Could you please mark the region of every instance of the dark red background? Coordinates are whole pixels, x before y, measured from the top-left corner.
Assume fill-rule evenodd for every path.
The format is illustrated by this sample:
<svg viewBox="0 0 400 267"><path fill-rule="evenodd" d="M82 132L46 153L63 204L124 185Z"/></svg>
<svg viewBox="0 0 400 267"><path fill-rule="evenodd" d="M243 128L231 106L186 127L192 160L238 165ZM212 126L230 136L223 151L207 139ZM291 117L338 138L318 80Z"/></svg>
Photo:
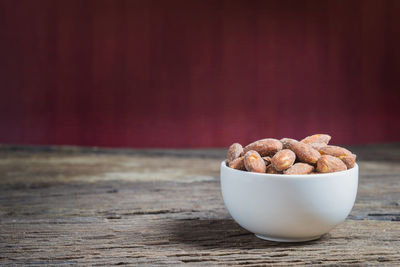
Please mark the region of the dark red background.
<svg viewBox="0 0 400 267"><path fill-rule="evenodd" d="M316 132L326 132L332 134L336 143L400 142L400 1L160 1L70 1L26 1L0 0L0 143L97 145L102 146L156 147L204 147L225 146L235 141L246 143L258 138L291 136L297 138Z"/></svg>

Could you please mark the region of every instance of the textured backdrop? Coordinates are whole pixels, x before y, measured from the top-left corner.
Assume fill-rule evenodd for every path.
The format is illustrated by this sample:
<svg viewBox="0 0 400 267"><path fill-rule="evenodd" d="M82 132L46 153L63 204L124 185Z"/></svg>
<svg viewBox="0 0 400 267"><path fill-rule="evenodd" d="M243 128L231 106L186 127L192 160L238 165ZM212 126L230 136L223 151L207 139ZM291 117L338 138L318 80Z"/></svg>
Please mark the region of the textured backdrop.
<svg viewBox="0 0 400 267"><path fill-rule="evenodd" d="M62 1L26 1L0 0L0 143L57 144L145 147L204 147L225 146L235 141L246 143L258 138L290 136L298 138L314 132L325 132L333 134L335 143L400 142L400 1L132 1Z"/></svg>

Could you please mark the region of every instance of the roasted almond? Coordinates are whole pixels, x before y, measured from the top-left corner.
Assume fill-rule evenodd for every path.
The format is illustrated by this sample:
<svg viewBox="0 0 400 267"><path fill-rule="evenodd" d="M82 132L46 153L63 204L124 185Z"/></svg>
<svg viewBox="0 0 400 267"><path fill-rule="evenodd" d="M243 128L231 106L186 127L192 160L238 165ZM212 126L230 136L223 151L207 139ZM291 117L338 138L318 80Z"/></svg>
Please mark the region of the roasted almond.
<svg viewBox="0 0 400 267"><path fill-rule="evenodd" d="M246 170L252 172L265 173L266 171L266 165L264 161L258 152L253 150L249 150L251 151L247 151L244 156L244 163Z"/></svg>
<svg viewBox="0 0 400 267"><path fill-rule="evenodd" d="M257 151L261 156L271 156L275 154L278 151L282 149L282 144L279 140L271 138L266 138L268 139L264 139L256 141L248 145L244 148L244 153L245 153L251 150Z"/></svg>
<svg viewBox="0 0 400 267"><path fill-rule="evenodd" d="M246 170L244 163L244 156L240 156L242 157L239 157L233 160L229 163L229 167L234 168L232 169L242 170Z"/></svg>
<svg viewBox="0 0 400 267"><path fill-rule="evenodd" d="M283 171L291 167L293 164L296 158L296 156L294 152L288 149L284 149L282 150L277 152L272 158L271 163L274 168L278 171Z"/></svg>
<svg viewBox="0 0 400 267"><path fill-rule="evenodd" d="M352 154L350 151L342 147L330 145L329 145L321 147L318 151L323 155L329 155L337 157L351 156Z"/></svg>
<svg viewBox="0 0 400 267"><path fill-rule="evenodd" d="M267 165L266 173L273 174L282 174L282 173L281 171L277 171L272 165L271 163L268 167Z"/></svg>
<svg viewBox="0 0 400 267"><path fill-rule="evenodd" d="M311 174L341 171L355 167L356 155L345 148L328 144L332 137L326 134L316 134L306 137L300 141L290 138L283 138L279 140L272 138L261 139L249 144L245 147L238 143L231 144L227 152L227 158L225 162L227 166L235 169L253 172L277 174Z"/></svg>
<svg viewBox="0 0 400 267"><path fill-rule="evenodd" d="M344 162L338 158L330 155L322 155L318 161L316 170L320 173L326 173L342 171L347 170L347 168Z"/></svg>
<svg viewBox="0 0 400 267"><path fill-rule="evenodd" d="M308 145L312 146L311 147L318 151L323 147L328 146L324 143L312 143Z"/></svg>
<svg viewBox="0 0 400 267"><path fill-rule="evenodd" d="M331 136L326 134L314 134L316 135L309 136L301 140L301 142L308 144L319 143L323 143L327 145L329 142L331 138Z"/></svg>
<svg viewBox="0 0 400 267"><path fill-rule="evenodd" d="M293 142L291 143L290 144L290 148L296 155L299 161L306 163L313 164L315 164L320 157L321 156L319 152L311 147L311 146L305 143L299 142Z"/></svg>
<svg viewBox="0 0 400 267"><path fill-rule="evenodd" d="M227 153L227 157L228 163L243 155L243 149L242 145L238 143L233 143L229 148Z"/></svg>
<svg viewBox="0 0 400 267"><path fill-rule="evenodd" d="M298 162L300 163L296 163L285 171L284 170L284 174L293 175L298 175L309 174L313 172L314 168L313 166L306 163L302 163Z"/></svg>
<svg viewBox="0 0 400 267"><path fill-rule="evenodd" d="M297 140L290 138L283 138L279 141L282 143L283 147L283 149L289 149L290 147L290 143L297 142L298 142Z"/></svg>
<svg viewBox="0 0 400 267"><path fill-rule="evenodd" d="M347 167L347 169L350 169L354 167L356 159L356 155L355 154L351 154L353 155L349 155L337 157L340 159L344 162Z"/></svg>

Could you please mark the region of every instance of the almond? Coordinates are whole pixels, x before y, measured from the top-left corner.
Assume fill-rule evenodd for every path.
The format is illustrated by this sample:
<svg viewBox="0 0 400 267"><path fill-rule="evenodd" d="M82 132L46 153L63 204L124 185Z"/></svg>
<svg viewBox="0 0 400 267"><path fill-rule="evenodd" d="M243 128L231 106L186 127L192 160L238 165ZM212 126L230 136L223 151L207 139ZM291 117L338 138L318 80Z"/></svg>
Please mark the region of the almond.
<svg viewBox="0 0 400 267"><path fill-rule="evenodd" d="M264 161L258 152L253 150L249 150L251 151L247 151L244 156L244 163L246 170L252 172L265 173L266 171L266 165Z"/></svg>
<svg viewBox="0 0 400 267"><path fill-rule="evenodd" d="M344 162L347 167L347 169L349 169L353 168L355 164L356 156L357 155L354 154L350 155L338 157L340 159Z"/></svg>
<svg viewBox="0 0 400 267"><path fill-rule="evenodd" d="M246 170L244 163L244 156L242 156L233 160L229 163L229 167L234 169L241 170Z"/></svg>
<svg viewBox="0 0 400 267"><path fill-rule="evenodd" d="M323 155L329 155L337 157L351 156L352 154L350 151L342 147L330 145L326 145L328 146L321 147L318 151Z"/></svg>
<svg viewBox="0 0 400 267"><path fill-rule="evenodd" d="M248 145L244 148L244 153L249 152L247 151L253 150L257 151L261 156L271 156L275 154L278 151L282 149L282 144L279 140L271 138L266 138L268 139L264 139L256 141Z"/></svg>
<svg viewBox="0 0 400 267"><path fill-rule="evenodd" d="M234 160L243 155L243 149L242 145L238 143L233 143L229 148L227 154L227 159L228 163Z"/></svg>
<svg viewBox="0 0 400 267"><path fill-rule="evenodd" d="M297 140L290 138L283 138L279 141L282 143L283 147L283 149L289 149L290 147L290 143L297 142L298 142Z"/></svg>
<svg viewBox="0 0 400 267"><path fill-rule="evenodd" d="M278 171L283 171L291 167L293 164L296 158L296 156L294 152L288 149L284 149L282 150L277 152L272 158L271 163L274 168Z"/></svg>
<svg viewBox="0 0 400 267"><path fill-rule="evenodd" d="M338 158L330 155L322 155L318 161L316 170L320 173L327 173L341 171L347 170L347 168L344 162Z"/></svg>
<svg viewBox="0 0 400 267"><path fill-rule="evenodd" d="M281 171L277 171L272 165L268 165L270 166L267 166L266 173L273 174L282 174L282 173Z"/></svg>
<svg viewBox="0 0 400 267"><path fill-rule="evenodd" d="M309 174L313 172L314 168L313 166L306 163L295 163L295 164L285 171L284 170L284 174L293 175L298 175Z"/></svg>
<svg viewBox="0 0 400 267"><path fill-rule="evenodd" d="M321 156L321 154L316 150L309 145L305 143L299 142L294 142L290 143L290 148L296 155L299 161L306 163L313 164L315 164Z"/></svg>
<svg viewBox="0 0 400 267"><path fill-rule="evenodd" d="M319 143L323 143L327 145L329 142L331 138L331 136L326 134L314 134L316 135L309 136L300 141L307 144Z"/></svg>
<svg viewBox="0 0 400 267"><path fill-rule="evenodd" d="M312 143L308 145L312 146L311 147L318 151L323 147L328 146L324 143Z"/></svg>

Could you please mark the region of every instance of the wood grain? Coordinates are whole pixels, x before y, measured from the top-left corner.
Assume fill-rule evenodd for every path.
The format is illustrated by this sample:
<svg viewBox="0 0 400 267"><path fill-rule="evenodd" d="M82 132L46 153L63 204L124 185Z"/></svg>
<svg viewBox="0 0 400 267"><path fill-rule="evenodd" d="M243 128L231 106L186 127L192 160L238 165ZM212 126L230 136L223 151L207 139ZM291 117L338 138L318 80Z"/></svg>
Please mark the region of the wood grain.
<svg viewBox="0 0 400 267"><path fill-rule="evenodd" d="M263 241L240 227L231 219L224 206L219 189L219 164L225 155L225 150L116 150L64 147L20 147L0 146L0 265L121 265L125 264L148 265L232 265L245 264L250 266L273 265L394 265L400 265L400 145L377 145L351 149L359 154L360 176L359 190L355 207L345 222L318 240L299 244L286 244ZM380 160L379 154L386 155L386 160ZM377 160L373 160L373 154L378 155Z"/></svg>

